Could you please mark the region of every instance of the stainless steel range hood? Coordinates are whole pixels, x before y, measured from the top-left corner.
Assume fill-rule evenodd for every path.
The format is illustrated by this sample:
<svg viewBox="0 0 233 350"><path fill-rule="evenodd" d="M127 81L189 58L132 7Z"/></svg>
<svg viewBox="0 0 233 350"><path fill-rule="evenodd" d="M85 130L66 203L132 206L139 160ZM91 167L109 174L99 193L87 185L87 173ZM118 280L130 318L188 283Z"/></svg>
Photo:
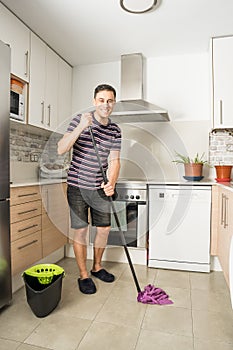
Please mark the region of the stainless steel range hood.
<svg viewBox="0 0 233 350"><path fill-rule="evenodd" d="M121 100L117 102L111 115L111 120L118 123L156 122L170 121L167 111L155 105L144 100L143 95L143 72L144 68L143 59L143 55L140 53L136 53L132 54L121 55Z"/></svg>

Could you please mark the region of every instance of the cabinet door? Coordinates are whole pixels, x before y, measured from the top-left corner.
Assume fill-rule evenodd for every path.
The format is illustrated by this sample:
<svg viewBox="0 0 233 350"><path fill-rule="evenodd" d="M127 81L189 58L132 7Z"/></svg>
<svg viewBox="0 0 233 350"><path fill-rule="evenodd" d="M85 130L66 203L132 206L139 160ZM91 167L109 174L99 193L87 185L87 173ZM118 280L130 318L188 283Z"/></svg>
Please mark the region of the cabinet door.
<svg viewBox="0 0 233 350"><path fill-rule="evenodd" d="M42 202L43 206L42 217L42 237L43 257L44 257L63 246L67 243L68 227L68 210L67 203L64 190L62 184L55 184L51 185L44 185L42 188Z"/></svg>
<svg viewBox="0 0 233 350"><path fill-rule="evenodd" d="M213 75L213 106L214 112L214 128L221 127L228 127L233 128L233 101L232 97L233 93L233 67L232 63L233 59L233 37L226 37L224 38L214 38L212 43Z"/></svg>
<svg viewBox="0 0 233 350"><path fill-rule="evenodd" d="M20 20L9 11L0 3L0 40L10 45L11 49L11 73L17 76L26 81L29 81L29 65L30 31Z"/></svg>
<svg viewBox="0 0 233 350"><path fill-rule="evenodd" d="M57 127L58 101L58 61L59 57L48 47L46 47L46 73L45 96L45 128L49 130L55 131Z"/></svg>
<svg viewBox="0 0 233 350"><path fill-rule="evenodd" d="M222 189L221 188L219 198L219 204L220 212L219 221L218 248L217 250L220 263L226 280L229 286L229 258L231 239L233 235L233 222L231 213L233 209L233 194L229 191Z"/></svg>
<svg viewBox="0 0 233 350"><path fill-rule="evenodd" d="M29 103L29 114L28 123L35 126L41 127L45 127L45 75L46 53L46 44L35 35L36 34L31 33L31 48L30 71L30 80Z"/></svg>
<svg viewBox="0 0 233 350"><path fill-rule="evenodd" d="M71 119L71 108L72 86L72 67L69 66L65 61L60 58L59 61L59 72L58 95L58 131L62 134L66 132L68 126Z"/></svg>

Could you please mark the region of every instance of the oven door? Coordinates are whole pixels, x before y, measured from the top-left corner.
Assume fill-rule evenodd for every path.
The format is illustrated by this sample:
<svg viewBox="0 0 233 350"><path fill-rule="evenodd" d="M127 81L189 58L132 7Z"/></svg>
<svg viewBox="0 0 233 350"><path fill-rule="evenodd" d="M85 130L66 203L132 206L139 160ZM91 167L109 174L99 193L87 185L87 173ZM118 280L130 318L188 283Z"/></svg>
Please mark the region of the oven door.
<svg viewBox="0 0 233 350"><path fill-rule="evenodd" d="M146 248L146 245L148 233L148 207L147 202L129 201L120 201L116 200L114 203L119 221L120 221L121 229L123 232L127 246L131 247ZM114 215L112 213L111 222L111 229L108 238L107 245L119 246L123 245L119 231L115 221ZM91 227L90 232L90 240L93 244L96 230L95 227Z"/></svg>

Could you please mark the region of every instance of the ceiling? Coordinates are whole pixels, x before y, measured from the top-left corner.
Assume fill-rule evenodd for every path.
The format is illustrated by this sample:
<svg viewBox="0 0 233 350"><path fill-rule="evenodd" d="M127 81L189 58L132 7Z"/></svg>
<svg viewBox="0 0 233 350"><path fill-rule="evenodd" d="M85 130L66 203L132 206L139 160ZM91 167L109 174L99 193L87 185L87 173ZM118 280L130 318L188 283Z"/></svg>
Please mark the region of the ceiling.
<svg viewBox="0 0 233 350"><path fill-rule="evenodd" d="M123 11L120 6L120 0L3 0L2 2L61 56L73 66L83 64L95 64L120 60L121 54L140 52L146 57L152 57L191 53L207 51L209 47L210 37L226 35L233 35L233 0L159 0L155 9L151 12L143 14L133 14Z"/></svg>

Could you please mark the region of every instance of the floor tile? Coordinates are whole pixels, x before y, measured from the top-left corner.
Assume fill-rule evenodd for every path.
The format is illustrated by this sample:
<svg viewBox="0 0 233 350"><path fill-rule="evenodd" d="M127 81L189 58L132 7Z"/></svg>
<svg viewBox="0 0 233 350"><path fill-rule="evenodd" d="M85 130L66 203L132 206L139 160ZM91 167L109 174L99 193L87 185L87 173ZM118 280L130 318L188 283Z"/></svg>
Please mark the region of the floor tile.
<svg viewBox="0 0 233 350"><path fill-rule="evenodd" d="M35 346L34 345L26 344L21 344L17 350L48 350L48 348L44 348Z"/></svg>
<svg viewBox="0 0 233 350"><path fill-rule="evenodd" d="M190 279L191 289L196 289L216 291L216 292L221 291L227 291L228 289L225 279L222 272L216 271L212 271L209 273L190 272Z"/></svg>
<svg viewBox="0 0 233 350"><path fill-rule="evenodd" d="M193 320L194 336L203 340L209 340L229 343L233 343L233 313L231 310L227 312L223 313L217 312L216 313L212 312L196 310L192 310Z"/></svg>
<svg viewBox="0 0 233 350"><path fill-rule="evenodd" d="M134 350L136 343L138 335L138 331L136 329L123 326L114 325L114 324L98 322L94 322L88 331L79 345L78 350L110 350L108 349L115 350Z"/></svg>
<svg viewBox="0 0 233 350"><path fill-rule="evenodd" d="M89 327L92 321L81 319L75 318L71 316L67 317L62 316L58 318L52 314L52 315L46 317L36 329L32 332L30 336L25 339L25 343L50 349L59 350L69 349L70 350L75 350Z"/></svg>
<svg viewBox="0 0 233 350"><path fill-rule="evenodd" d="M172 287L189 289L190 287L189 272L183 271L159 269L157 273L155 281L155 285L160 286L158 287L163 286L163 288Z"/></svg>
<svg viewBox="0 0 233 350"><path fill-rule="evenodd" d="M195 338L194 341L194 350L232 350L233 348L233 343L218 342L209 340L208 341L197 339L199 338Z"/></svg>
<svg viewBox="0 0 233 350"><path fill-rule="evenodd" d="M18 348L20 344L21 343L10 340L0 338L0 350L14 350L18 349Z"/></svg>
<svg viewBox="0 0 233 350"><path fill-rule="evenodd" d="M25 299L21 302L17 302L13 301L12 305L4 309L0 314L1 319L0 326L0 337L7 339L18 341L23 341L40 323L40 319L36 318L36 317L32 312Z"/></svg>
<svg viewBox="0 0 233 350"><path fill-rule="evenodd" d="M167 332L157 332L146 330L142 330L139 337L135 350L150 350L154 349L159 350L193 350L193 339L190 335L190 337L180 335L165 333Z"/></svg>
<svg viewBox="0 0 233 350"><path fill-rule="evenodd" d="M141 287L142 289L144 285L150 284L154 284L155 277L157 273L156 269L152 269L145 267L147 266L137 265L135 264L133 267L135 271L136 277L142 286ZM128 282L131 280L134 281L133 276L131 270L129 266L127 266L127 267L122 274L119 279L119 280L123 281Z"/></svg>
<svg viewBox="0 0 233 350"><path fill-rule="evenodd" d="M192 319L191 310L184 308L172 307L169 305L161 306L163 305L148 305L144 320L143 321L142 328L145 330L157 331L161 332L172 333L178 335L193 336L192 329Z"/></svg>
<svg viewBox="0 0 233 350"><path fill-rule="evenodd" d="M137 299L138 293L135 285L133 281L127 282L123 280L118 280L115 285L111 292L111 297L113 297L117 299L126 300L130 300L133 302L137 301Z"/></svg>
<svg viewBox="0 0 233 350"><path fill-rule="evenodd" d="M152 284L163 289L175 304L161 306L138 303L137 298L138 292L128 263L103 262L103 267L116 276L116 280L112 283L105 283L93 277L98 291L92 295L85 295L79 291L77 282L78 270L75 258L66 258L56 263L64 268L65 276L62 282L62 295L61 300L55 310L45 318L36 318L27 302L25 287L14 293L12 305L0 310L0 350L93 350L109 350L145 350L149 349L164 350L233 350L233 312L230 301L229 289L221 272L203 273L149 268L139 265L134 265L136 275L141 291L147 284ZM92 266L92 260L87 260L88 271Z"/></svg>
<svg viewBox="0 0 233 350"><path fill-rule="evenodd" d="M114 324L127 327L131 327L139 329L141 325L147 306L143 304L139 303L135 300L135 301L128 300L124 298L116 298L110 296L96 317L96 321Z"/></svg>
<svg viewBox="0 0 233 350"><path fill-rule="evenodd" d="M197 289L196 289L191 290L192 307L193 309L214 312L219 312L224 313L224 311L228 311L231 309L230 294L225 291L222 291L220 288L218 292L217 291L213 291L210 289L205 290Z"/></svg>

